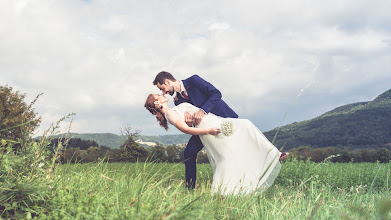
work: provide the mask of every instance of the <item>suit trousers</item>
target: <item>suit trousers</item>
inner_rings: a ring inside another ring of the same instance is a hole
[[[196,160],[198,152],[203,148],[203,145],[198,135],[193,135],[189,140],[189,141],[184,151],[184,155],[186,172],[186,184],[188,188],[189,189],[193,189],[195,188],[196,180]]]

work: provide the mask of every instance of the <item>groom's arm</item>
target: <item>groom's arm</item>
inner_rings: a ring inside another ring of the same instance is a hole
[[[194,117],[194,115],[189,113],[190,112],[186,111],[184,113],[184,118],[185,122],[189,127],[193,127]]]

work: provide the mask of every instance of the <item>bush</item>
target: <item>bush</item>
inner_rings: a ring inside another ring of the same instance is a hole
[[[50,208],[48,204],[55,191],[51,189],[49,184],[56,172],[56,164],[59,160],[60,151],[66,143],[67,139],[63,142],[59,142],[53,154],[49,149],[49,145],[60,122],[72,115],[68,115],[57,122],[56,126],[49,129],[45,134],[51,132],[49,136],[44,135],[39,141],[34,140],[28,136],[24,136],[16,141],[1,139],[0,150],[0,218],[11,218],[22,219],[37,216],[48,212]],[[15,152],[13,145],[25,146]]]
[[[37,96],[33,102],[29,106],[24,102],[25,94],[20,94],[19,91],[14,92],[12,87],[4,86],[0,86],[0,139],[7,139],[15,141],[22,139],[27,134],[31,134],[39,124],[41,120],[41,118],[37,116],[32,107],[35,102],[41,94]],[[21,146],[14,144],[14,147]]]

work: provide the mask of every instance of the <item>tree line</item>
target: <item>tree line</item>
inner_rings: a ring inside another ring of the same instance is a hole
[[[99,161],[103,160],[107,162],[143,162],[147,161],[156,162],[179,163],[184,161],[184,147],[176,145],[169,145],[165,146],[161,144],[156,144],[155,146],[148,149],[138,144],[135,140],[135,136],[128,136],[122,145],[118,149],[114,149],[104,146],[100,146],[97,142],[90,140],[83,140],[79,138],[75,138],[69,139],[67,146],[62,149],[61,156],[61,162],[66,163],[72,163],[76,162],[83,163]],[[198,155],[197,159],[198,163],[207,163],[208,159],[205,152],[201,151]],[[50,148],[53,149],[57,149],[56,144],[61,142],[61,138],[57,138],[52,140]]]
[[[372,149],[368,148],[358,149],[342,148],[333,147],[317,148],[313,148],[306,146],[301,146],[303,147],[294,148],[289,151],[291,157],[294,157],[299,160],[310,160],[314,162],[322,162],[326,160],[333,162],[339,162],[343,163],[350,162],[377,162],[386,163],[390,162],[391,158],[391,150],[388,148]]]
[[[65,140],[58,138],[53,138],[50,145],[47,146],[52,153],[55,154],[54,150],[59,143],[63,145],[60,153],[62,162],[90,162],[102,160],[110,162],[123,162],[150,161],[176,163],[184,161],[183,152],[185,148],[180,146],[172,145],[164,146],[160,144],[150,148],[146,148],[138,144],[134,139],[139,135],[140,131],[132,131],[130,127],[126,127],[123,133],[124,141],[119,149],[112,149],[106,146],[99,146],[96,141],[73,138]],[[13,91],[12,87],[6,86],[0,86],[0,141],[5,140],[15,143],[11,146],[22,155],[27,151],[25,141],[17,141],[20,140],[28,140],[32,135],[34,130],[39,124],[41,120],[34,111],[33,105],[41,94],[39,95],[28,105],[24,101],[25,95],[17,91]],[[315,162],[321,162],[329,158],[331,162],[374,162],[379,161],[385,163],[391,161],[391,146],[382,144],[380,149],[363,148],[357,149],[337,147],[320,147],[316,148],[305,145],[298,145],[299,147],[287,149],[292,157],[302,160],[311,160]],[[319,141],[335,140],[335,137],[329,137],[324,133],[320,134],[312,134],[311,137],[315,138]],[[198,155],[198,163],[204,163],[208,162],[206,152],[202,151]],[[387,121],[391,117],[389,110],[381,116],[388,116]],[[0,150],[2,155],[6,152],[3,145]],[[277,138],[280,139],[285,136],[282,131]],[[390,130],[386,129],[382,128],[382,132]],[[330,159],[331,155],[339,155]],[[355,116],[364,116],[360,114]],[[360,129],[364,130],[362,126]]]
[[[128,137],[128,139],[123,143],[119,149],[113,149],[103,146],[100,147],[96,142],[81,140],[70,141],[71,144],[63,150],[61,157],[63,162],[81,162],[79,163],[92,162],[102,160],[109,162],[143,162],[147,161],[154,162],[179,163],[184,161],[184,152],[185,146],[170,145],[166,146],[158,144],[148,149],[138,144],[134,139],[134,137]],[[340,163],[355,162],[375,162],[388,163],[391,159],[391,150],[385,147],[378,149],[370,149],[368,148],[352,150],[348,148],[329,147],[321,148],[312,148],[308,146],[300,146],[302,147],[294,148],[289,150],[290,158],[295,158],[298,160],[309,160],[317,163],[327,161]],[[207,163],[209,162],[205,151],[201,151],[198,155],[197,160],[198,163]],[[90,146],[84,145],[79,147],[73,143],[94,143],[95,144]]]

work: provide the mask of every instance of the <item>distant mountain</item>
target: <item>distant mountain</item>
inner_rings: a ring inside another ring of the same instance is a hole
[[[340,147],[348,147],[353,149],[362,148],[374,148],[387,147],[391,148],[391,89],[376,97],[373,101],[355,103],[342,106],[327,112],[313,119],[300,122],[296,122],[264,133],[271,142],[277,131],[279,131],[274,144],[279,148],[283,145],[285,150],[302,146],[309,146],[314,148],[331,146]],[[100,146],[104,145],[113,148],[118,148],[124,143],[124,138],[119,135],[108,133],[98,133],[82,134],[72,133],[72,138],[79,138],[85,140],[95,140]],[[135,139],[140,139],[144,142],[152,142],[167,145],[187,143],[191,135],[183,134],[176,135],[140,136]]]
[[[284,150],[302,146],[319,147],[324,147],[333,146],[337,147],[362,148],[367,147],[372,148],[387,147],[391,147],[391,89],[376,97],[373,101],[355,103],[342,106],[323,114],[313,119],[300,122],[296,122],[264,133],[271,142],[278,129],[280,129],[274,143],[278,148],[284,145]]]
[[[123,136],[110,133],[71,133],[71,137],[74,138],[79,138],[83,140],[93,140],[97,142],[100,146],[106,146],[112,148],[119,148],[124,142],[125,141]],[[192,136],[185,134],[180,134],[176,135],[172,135],[152,136],[139,136],[134,139],[140,139],[144,142],[152,142],[161,144],[165,145],[169,145],[187,143],[189,139]]]
[[[97,142],[100,146],[106,146],[112,148],[119,148],[124,142],[125,141],[123,137],[115,134],[109,133],[81,133],[83,134],[75,133],[71,133],[71,137],[74,138],[79,138],[83,140],[93,140]]]

